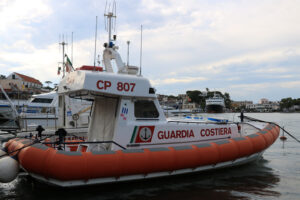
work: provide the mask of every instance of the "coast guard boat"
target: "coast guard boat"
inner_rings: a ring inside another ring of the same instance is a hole
[[[47,136],[47,138],[16,138],[7,142],[2,153],[5,157],[0,159],[0,181],[8,182],[14,179],[17,175],[19,165],[30,176],[39,181],[58,186],[68,187],[118,182],[169,176],[188,173],[192,173],[239,165],[251,162],[259,158],[267,148],[275,142],[279,134],[279,127],[273,124],[262,123],[258,124],[226,122],[213,122],[196,120],[172,121],[167,120],[159,103],[154,89],[147,78],[140,76],[138,67],[125,65],[122,60],[111,36],[111,22],[115,15],[110,12],[105,15],[108,19],[109,25],[109,40],[104,46],[103,58],[106,70],[102,72],[96,71],[75,71],[68,74],[63,78],[58,87],[59,101],[59,113],[64,111],[65,97],[92,100],[93,102],[91,119],[87,133],[83,134],[81,138],[64,138],[68,134],[63,128],[57,131],[58,136]],[[111,62],[114,59],[119,70],[114,74]]]

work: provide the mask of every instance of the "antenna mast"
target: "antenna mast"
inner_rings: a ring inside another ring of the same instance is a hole
[[[64,34],[62,37],[62,42],[58,44],[62,45],[62,53],[63,57],[62,61],[63,67],[63,78],[65,75],[65,47],[67,44],[64,40]]]
[[[72,31],[71,40],[71,60],[72,64],[74,64],[73,61],[73,33]]]
[[[140,50],[140,75],[141,77],[142,69],[142,37],[143,27],[141,24],[141,36],[140,41],[141,39]]]
[[[96,15],[96,24],[95,37],[95,43],[94,56],[94,69],[95,71],[96,61],[96,49],[97,35],[97,18],[98,18]]]
[[[128,48],[127,49],[127,66],[129,66],[129,49],[130,41],[127,41]]]
[[[108,21],[107,23],[108,25],[108,45],[110,45],[113,40],[111,36],[112,34],[113,19],[111,18],[116,18],[116,13],[113,12],[116,10],[115,7],[116,6],[114,1],[112,11],[110,11],[110,4],[109,6],[107,14],[105,12],[104,16],[107,17]]]

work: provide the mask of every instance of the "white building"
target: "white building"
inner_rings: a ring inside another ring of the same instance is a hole
[[[32,77],[24,75],[19,73],[14,72],[8,76],[7,79],[16,80],[20,80],[22,84],[26,88],[31,89],[29,88],[34,89],[41,89],[42,87],[42,83],[38,80]]]
[[[273,102],[269,101],[266,99],[262,99],[261,98],[260,103],[256,104],[250,104],[246,105],[246,109],[260,112],[269,112],[279,110],[280,107],[279,102]]]

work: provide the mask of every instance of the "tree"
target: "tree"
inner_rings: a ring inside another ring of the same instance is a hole
[[[200,96],[202,93],[200,91],[196,90],[192,91],[187,91],[186,93],[191,101],[192,102],[199,104],[200,102]]]
[[[46,82],[48,89],[50,86],[49,85],[53,83],[50,81],[45,81],[45,84]]]
[[[296,99],[293,99],[290,97],[286,98],[281,99],[280,104],[280,109],[282,110],[287,109],[287,110],[294,106],[295,105],[300,105],[300,98]]]
[[[173,95],[169,95],[168,98],[169,99],[176,99],[178,98]]]
[[[280,104],[280,108],[283,109],[287,109],[291,108],[294,104],[293,99],[290,97],[286,98],[281,99]]]
[[[231,105],[232,101],[231,101],[229,93],[226,93],[225,91],[224,95],[225,107],[229,109],[231,108]]]
[[[205,98],[202,93],[203,92],[197,91],[199,90],[195,90],[193,91],[187,91],[186,93],[191,100],[191,102],[193,102],[199,104],[202,109],[204,110],[205,108]]]

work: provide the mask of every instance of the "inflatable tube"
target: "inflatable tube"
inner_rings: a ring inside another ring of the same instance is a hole
[[[60,181],[81,180],[85,180],[109,177],[118,177],[139,174],[147,174],[155,172],[165,172],[184,169],[192,169],[203,166],[214,165],[229,161],[233,161],[237,159],[250,156],[257,153],[261,152],[275,142],[279,135],[279,128],[274,125],[269,125],[264,129],[256,133],[244,137],[240,137],[222,140],[214,142],[172,147],[167,147],[110,151],[80,152],[73,152],[61,151],[39,143],[23,149],[18,155],[19,161],[23,168],[30,173],[37,174],[42,177],[55,179]],[[30,140],[20,139],[14,139],[7,147],[9,151],[15,150],[31,142]]]

